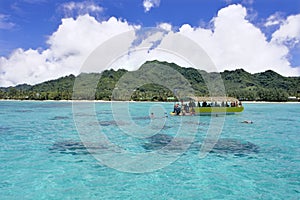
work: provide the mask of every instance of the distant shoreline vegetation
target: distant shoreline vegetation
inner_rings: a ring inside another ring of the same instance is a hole
[[[14,87],[0,87],[0,99],[23,100],[104,100],[108,101],[112,100],[112,93],[117,83],[122,76],[128,72],[126,69],[112,70],[106,70],[101,73],[84,73],[77,76],[71,75],[54,80],[48,81],[38,84],[32,86],[27,84],[18,85]],[[233,71],[226,70],[220,73],[224,83],[226,91],[226,95],[244,101],[267,101],[274,102],[299,101],[300,97],[300,77],[285,77],[275,72],[270,70],[260,73],[250,74],[242,69],[238,69]],[[178,71],[190,84],[196,96],[209,96],[209,92],[201,74],[205,76],[213,77],[215,73],[208,73],[202,70],[199,74],[197,69],[181,67],[173,63],[154,61],[148,61],[139,68],[159,64],[166,65]],[[167,88],[157,84],[146,84],[134,90],[128,100],[139,101],[178,101],[173,92]],[[76,91],[77,95],[73,95],[73,88],[75,80],[84,80],[76,86]],[[95,80],[98,82],[96,89],[94,90],[89,87]]]

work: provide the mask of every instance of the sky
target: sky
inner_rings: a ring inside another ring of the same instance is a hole
[[[84,1],[52,0],[0,0],[0,86],[12,86],[25,83],[34,84],[72,74],[77,75],[80,71],[81,66],[95,48],[117,35],[130,31],[148,27],[158,27],[163,29],[168,33],[164,37],[168,37],[169,33],[180,34],[190,39],[201,47],[213,61],[218,71],[231,70],[242,68],[251,73],[263,72],[270,69],[284,76],[300,76],[300,0],[294,0],[145,0],[92,0]]]

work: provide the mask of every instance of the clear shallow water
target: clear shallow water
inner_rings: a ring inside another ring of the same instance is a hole
[[[200,117],[195,142],[178,160],[166,167],[149,173],[130,173],[122,172],[103,166],[92,155],[88,153],[82,145],[73,120],[72,103],[64,102],[17,102],[1,101],[0,107],[0,199],[7,199],[175,199],[300,199],[300,104],[245,104],[245,111],[238,115],[232,115],[226,116],[218,148],[200,160],[198,147],[203,140],[212,120],[216,120],[209,117]],[[122,133],[122,129],[126,126],[126,120],[120,124],[116,124],[112,115],[110,103],[96,103],[96,113],[99,124],[90,123],[89,127],[101,128],[103,133],[112,141],[121,147],[130,151],[139,153],[153,151],[161,147],[161,140],[155,141],[138,139]],[[129,108],[132,119],[136,124],[152,129],[161,135],[175,136],[178,130],[178,124],[182,123],[179,118],[170,117],[158,119],[164,123],[163,129],[160,125],[149,127],[150,120],[147,116],[155,104],[151,103],[130,103]],[[160,104],[168,112],[172,110],[173,104],[164,103]],[[243,120],[252,120],[254,124],[243,124]],[[157,113],[156,117],[163,117],[163,113]]]

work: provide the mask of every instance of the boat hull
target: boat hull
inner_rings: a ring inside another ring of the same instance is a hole
[[[197,107],[193,109],[195,110],[194,116],[195,115],[227,115],[239,113],[243,111],[244,109],[244,107]],[[185,114],[180,113],[180,115],[194,115],[190,113],[185,113]],[[170,114],[173,116],[176,115],[175,113],[171,112]]]

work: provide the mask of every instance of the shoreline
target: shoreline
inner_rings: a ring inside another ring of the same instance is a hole
[[[281,102],[267,101],[241,101],[243,105],[244,104],[299,104],[300,102],[294,101]]]
[[[102,103],[117,102],[121,102],[144,103],[174,103],[176,102],[158,101],[116,101],[98,100],[29,100],[11,99],[0,99],[0,102],[10,102],[8,101],[14,102],[12,101],[19,102],[69,102],[71,103],[76,102],[80,102],[85,103],[83,102],[88,102],[93,103],[91,102],[98,103]],[[300,102],[294,101],[281,102],[265,101],[241,101],[243,105],[244,104],[300,104]]]

